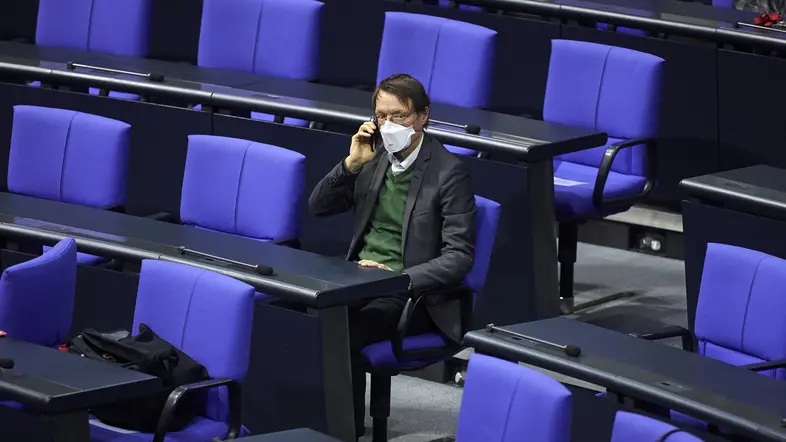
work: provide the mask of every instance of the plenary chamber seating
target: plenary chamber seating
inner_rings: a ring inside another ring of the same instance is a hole
[[[760,252],[723,244],[710,243],[707,247],[695,320],[695,336],[682,327],[668,327],[663,330],[636,336],[644,339],[653,340],[681,337],[684,350],[694,351],[694,343],[698,343],[695,352],[719,360],[781,380],[786,380],[786,319],[783,314],[786,309],[786,298],[782,294],[786,281],[786,261]],[[708,424],[677,412],[671,412],[672,419],[697,427],[706,428]]]
[[[457,426],[456,442],[501,442],[514,441],[569,442],[572,417],[572,396],[569,390],[559,382],[540,372],[514,363],[475,353],[470,357]]]
[[[414,302],[410,299],[404,309],[399,326],[399,339],[375,343],[365,347],[362,351],[368,365],[367,370],[371,375],[371,392],[370,413],[373,420],[373,441],[387,441],[387,420],[390,414],[391,384],[391,377],[402,371],[418,370],[451,357],[461,349],[456,345],[452,345],[440,335],[435,333],[413,336],[406,336],[407,320],[413,309],[418,307],[419,300]],[[498,203],[475,195],[477,210],[475,255],[473,268],[465,280],[465,285],[472,290],[473,297],[481,290],[484,284],[494,246],[501,207]],[[474,303],[474,299],[461,301]]]
[[[147,55],[149,47],[148,39],[152,0],[39,0],[39,8],[36,33],[36,44],[43,46],[62,47],[125,56],[143,57]],[[105,93],[96,88],[90,88],[90,93],[96,95],[100,94],[122,99],[138,99],[138,95],[113,91]],[[34,82],[30,86],[40,86],[40,82]]]
[[[573,308],[573,276],[577,250],[578,225],[587,220],[625,211],[648,194],[656,182],[655,136],[658,128],[659,106],[664,60],[652,55],[632,50],[581,41],[553,40],[544,105],[543,116],[545,121],[608,132],[608,143],[604,146],[554,157],[554,170],[556,218],[559,223],[558,257],[560,265],[560,295],[565,313],[603,303],[607,298]]]
[[[253,73],[265,76],[295,80],[310,81],[317,78],[322,2],[311,0],[204,0],[197,64],[201,67],[223,69]],[[304,126],[308,125],[307,121],[291,118],[286,118],[254,112],[250,115],[255,119]]]
[[[478,12],[483,12],[483,8],[479,6],[461,4],[451,0],[439,0],[438,5],[442,7],[454,7],[462,10]]]
[[[472,108],[486,108],[489,104],[497,32],[477,25],[433,16],[396,12],[386,12],[381,49],[378,62],[377,83],[394,74],[405,73],[419,80],[425,87],[432,102]],[[445,146],[453,153],[463,155],[477,155],[477,151],[455,146]],[[470,122],[452,122],[466,124]]]
[[[699,438],[664,422],[641,415],[619,410],[616,414],[613,426],[611,442],[702,442]]]
[[[5,269],[0,278],[0,324],[10,338],[53,348],[63,343],[71,329],[76,286],[77,257],[76,244],[73,238],[66,238],[40,256]]]
[[[154,434],[134,432],[107,425],[91,417],[91,439],[96,442],[116,442],[153,441],[155,437],[167,436],[156,441],[210,442],[235,438],[248,432],[241,426],[240,384],[244,379],[248,368],[253,314],[253,287],[227,276],[186,265],[145,259],[142,263],[132,330],[137,330],[140,324],[148,325],[154,332],[204,366],[212,379],[179,387],[173,391],[162,413],[162,420],[173,411],[187,394],[206,394],[206,406],[203,414],[190,422],[183,430],[168,434],[161,428]]]
[[[188,140],[188,149],[181,196],[180,219],[183,224],[198,228],[231,234],[266,242],[298,247],[303,192],[305,183],[305,158],[302,154],[279,147],[240,139],[206,135],[189,135]],[[165,221],[175,221],[171,214],[161,213],[150,216]],[[257,293],[257,300],[269,300],[269,296]]]
[[[22,105],[16,105],[14,109],[7,182],[8,190],[12,193],[103,209],[120,210],[125,202],[125,186],[131,127],[123,122],[99,116],[69,110]],[[92,265],[99,264],[109,261],[103,258],[78,252],[78,263]]]

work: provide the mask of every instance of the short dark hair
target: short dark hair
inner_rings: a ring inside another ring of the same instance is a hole
[[[415,78],[407,74],[394,74],[380,82],[374,91],[372,105],[375,109],[377,101],[380,92],[384,92],[392,95],[399,99],[401,103],[409,106],[410,100],[414,111],[421,113],[425,112],[426,108],[430,107],[430,100],[423,85]]]

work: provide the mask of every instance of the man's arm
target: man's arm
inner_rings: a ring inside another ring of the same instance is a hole
[[[354,185],[359,173],[353,173],[347,169],[343,159],[339,164],[334,167],[316,186],[309,197],[309,210],[312,215],[317,216],[329,216],[345,212],[349,210],[353,207],[354,199]]]
[[[458,167],[448,173],[448,177],[440,191],[441,215],[443,219],[441,232],[442,244],[441,255],[425,263],[405,269],[404,272],[410,276],[413,289],[420,290],[444,287],[460,283],[471,270],[474,262],[474,252],[476,236],[476,207],[469,173],[464,167]]]

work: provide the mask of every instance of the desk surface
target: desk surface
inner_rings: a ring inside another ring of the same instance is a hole
[[[540,367],[605,387],[611,391],[678,411],[761,440],[786,441],[786,429],[780,425],[786,414],[786,383],[715,360],[656,342],[647,341],[568,318],[555,318],[503,327],[517,333],[564,345],[576,345],[582,348],[582,355],[575,359],[550,347],[508,337],[500,333],[490,333],[484,330],[469,332],[465,338],[465,343],[479,352]]]
[[[7,193],[0,193],[0,235],[7,236],[21,233],[28,238],[46,239],[39,232],[54,233],[57,238],[74,237],[82,250],[101,252],[111,256],[120,249],[125,249],[124,256],[133,256],[137,259],[160,259],[202,266],[246,281],[265,293],[318,307],[345,303],[351,300],[405,291],[409,283],[408,276],[383,270],[364,268],[347,261],[230,234],[215,232],[92,208]],[[181,246],[200,252],[253,265],[261,264],[273,267],[274,276],[263,276],[244,269],[219,262],[182,256],[177,249]]]
[[[706,202],[713,202],[728,205],[732,208],[752,213],[786,219],[786,170],[764,165],[758,165],[745,168],[711,174],[682,180],[680,184],[680,188],[686,196],[696,198]]]
[[[116,401],[120,401],[138,396],[156,392],[160,387],[159,379],[136,371],[120,368],[110,364],[89,359],[57,350],[7,338],[0,338],[0,356],[14,360],[15,368],[11,370],[5,370],[0,373],[0,397],[18,402],[37,410],[48,413],[60,413],[79,410]]]
[[[0,41],[0,55],[7,57],[40,60],[44,60],[61,63],[66,63],[70,61],[84,63],[101,56],[103,54],[82,50],[59,47],[38,46],[33,44],[5,41]]]

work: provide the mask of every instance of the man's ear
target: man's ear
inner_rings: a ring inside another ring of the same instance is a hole
[[[428,122],[429,118],[430,108],[426,107],[422,113],[420,115],[421,121],[421,125],[425,126]]]

